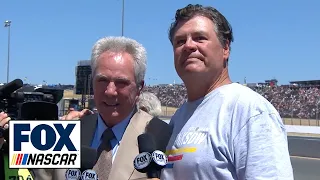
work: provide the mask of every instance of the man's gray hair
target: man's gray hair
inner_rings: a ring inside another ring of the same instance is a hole
[[[107,51],[116,52],[126,52],[132,56],[134,61],[134,67],[136,83],[138,86],[143,81],[146,73],[147,57],[146,49],[139,43],[135,40],[125,37],[116,37],[110,36],[112,37],[105,37],[97,41],[93,47],[91,57],[91,67],[93,75],[93,77],[96,75],[97,61],[101,54]]]
[[[161,102],[160,101],[155,94],[148,92],[144,92],[140,94],[139,99],[137,103],[137,107],[145,111],[151,115],[154,116],[160,116],[162,112],[161,106]]]

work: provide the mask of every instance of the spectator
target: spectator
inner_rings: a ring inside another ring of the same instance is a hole
[[[161,104],[158,98],[152,93],[148,92],[144,92],[140,94],[138,103],[137,104],[138,108],[150,114],[151,115],[156,117],[161,115]]]
[[[267,99],[280,113],[281,117],[286,118],[292,118],[315,119],[320,119],[320,91],[319,87],[315,86],[292,86],[284,85],[282,86],[277,86],[273,87],[267,86],[254,86],[250,88],[258,93]],[[174,107],[178,108],[184,103],[187,97],[186,92],[186,87],[182,84],[177,84],[173,85],[170,84],[166,85],[146,86],[145,91],[153,93],[158,97],[160,101],[163,106]]]
[[[2,112],[0,112],[0,132],[1,130],[0,135],[0,151],[2,147],[5,142],[5,140],[3,136],[4,130],[8,128],[9,119],[10,120],[12,119],[9,117],[8,116],[6,113]]]
[[[179,107],[180,106],[185,102],[186,96],[186,89],[184,85],[178,84],[180,85],[175,84],[175,85],[170,84],[168,85],[164,85],[150,86],[146,86],[144,90],[150,92],[154,94],[158,97],[160,101],[163,106],[175,107]]]

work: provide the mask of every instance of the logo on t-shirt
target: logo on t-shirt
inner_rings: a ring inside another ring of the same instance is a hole
[[[168,150],[166,153],[168,157],[168,163],[165,168],[173,168],[174,163],[183,159],[184,154],[188,153],[192,153],[196,152],[197,148],[195,147],[197,146],[204,143],[208,136],[208,134],[209,128],[191,127],[186,131],[181,133],[177,136],[175,141],[173,147],[178,147],[178,149],[176,149]]]
[[[208,128],[190,127],[188,130],[179,134],[178,135],[174,144],[175,146],[180,147],[187,145],[198,145],[202,144],[207,137],[208,135]]]

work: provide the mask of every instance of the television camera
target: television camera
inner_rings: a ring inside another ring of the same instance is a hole
[[[63,95],[63,90],[59,89],[46,87],[42,87],[24,86],[22,79],[16,79],[0,87],[0,112],[6,112],[10,118],[16,120],[58,120],[58,108],[57,103],[62,99]],[[0,129],[0,133],[8,142],[8,130]]]

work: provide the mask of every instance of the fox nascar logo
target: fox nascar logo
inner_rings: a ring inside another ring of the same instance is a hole
[[[152,154],[152,158],[155,163],[161,166],[165,166],[167,164],[168,160],[166,155],[164,155],[166,154],[158,150],[154,151]]]
[[[143,152],[141,153],[137,156],[136,157],[134,160],[134,165],[135,169],[142,169],[148,166],[151,162],[152,158],[150,153],[146,152]]]
[[[52,120],[48,121],[20,120],[13,120],[9,122],[9,168],[80,168],[80,151],[81,147],[80,140],[81,135],[80,132],[80,121],[66,121]]]
[[[82,174],[81,176],[81,180],[98,180],[98,176],[96,172],[94,170],[88,169],[89,170],[85,170]]]
[[[81,175],[81,171],[78,169],[68,169],[65,174],[66,180],[80,180]]]

